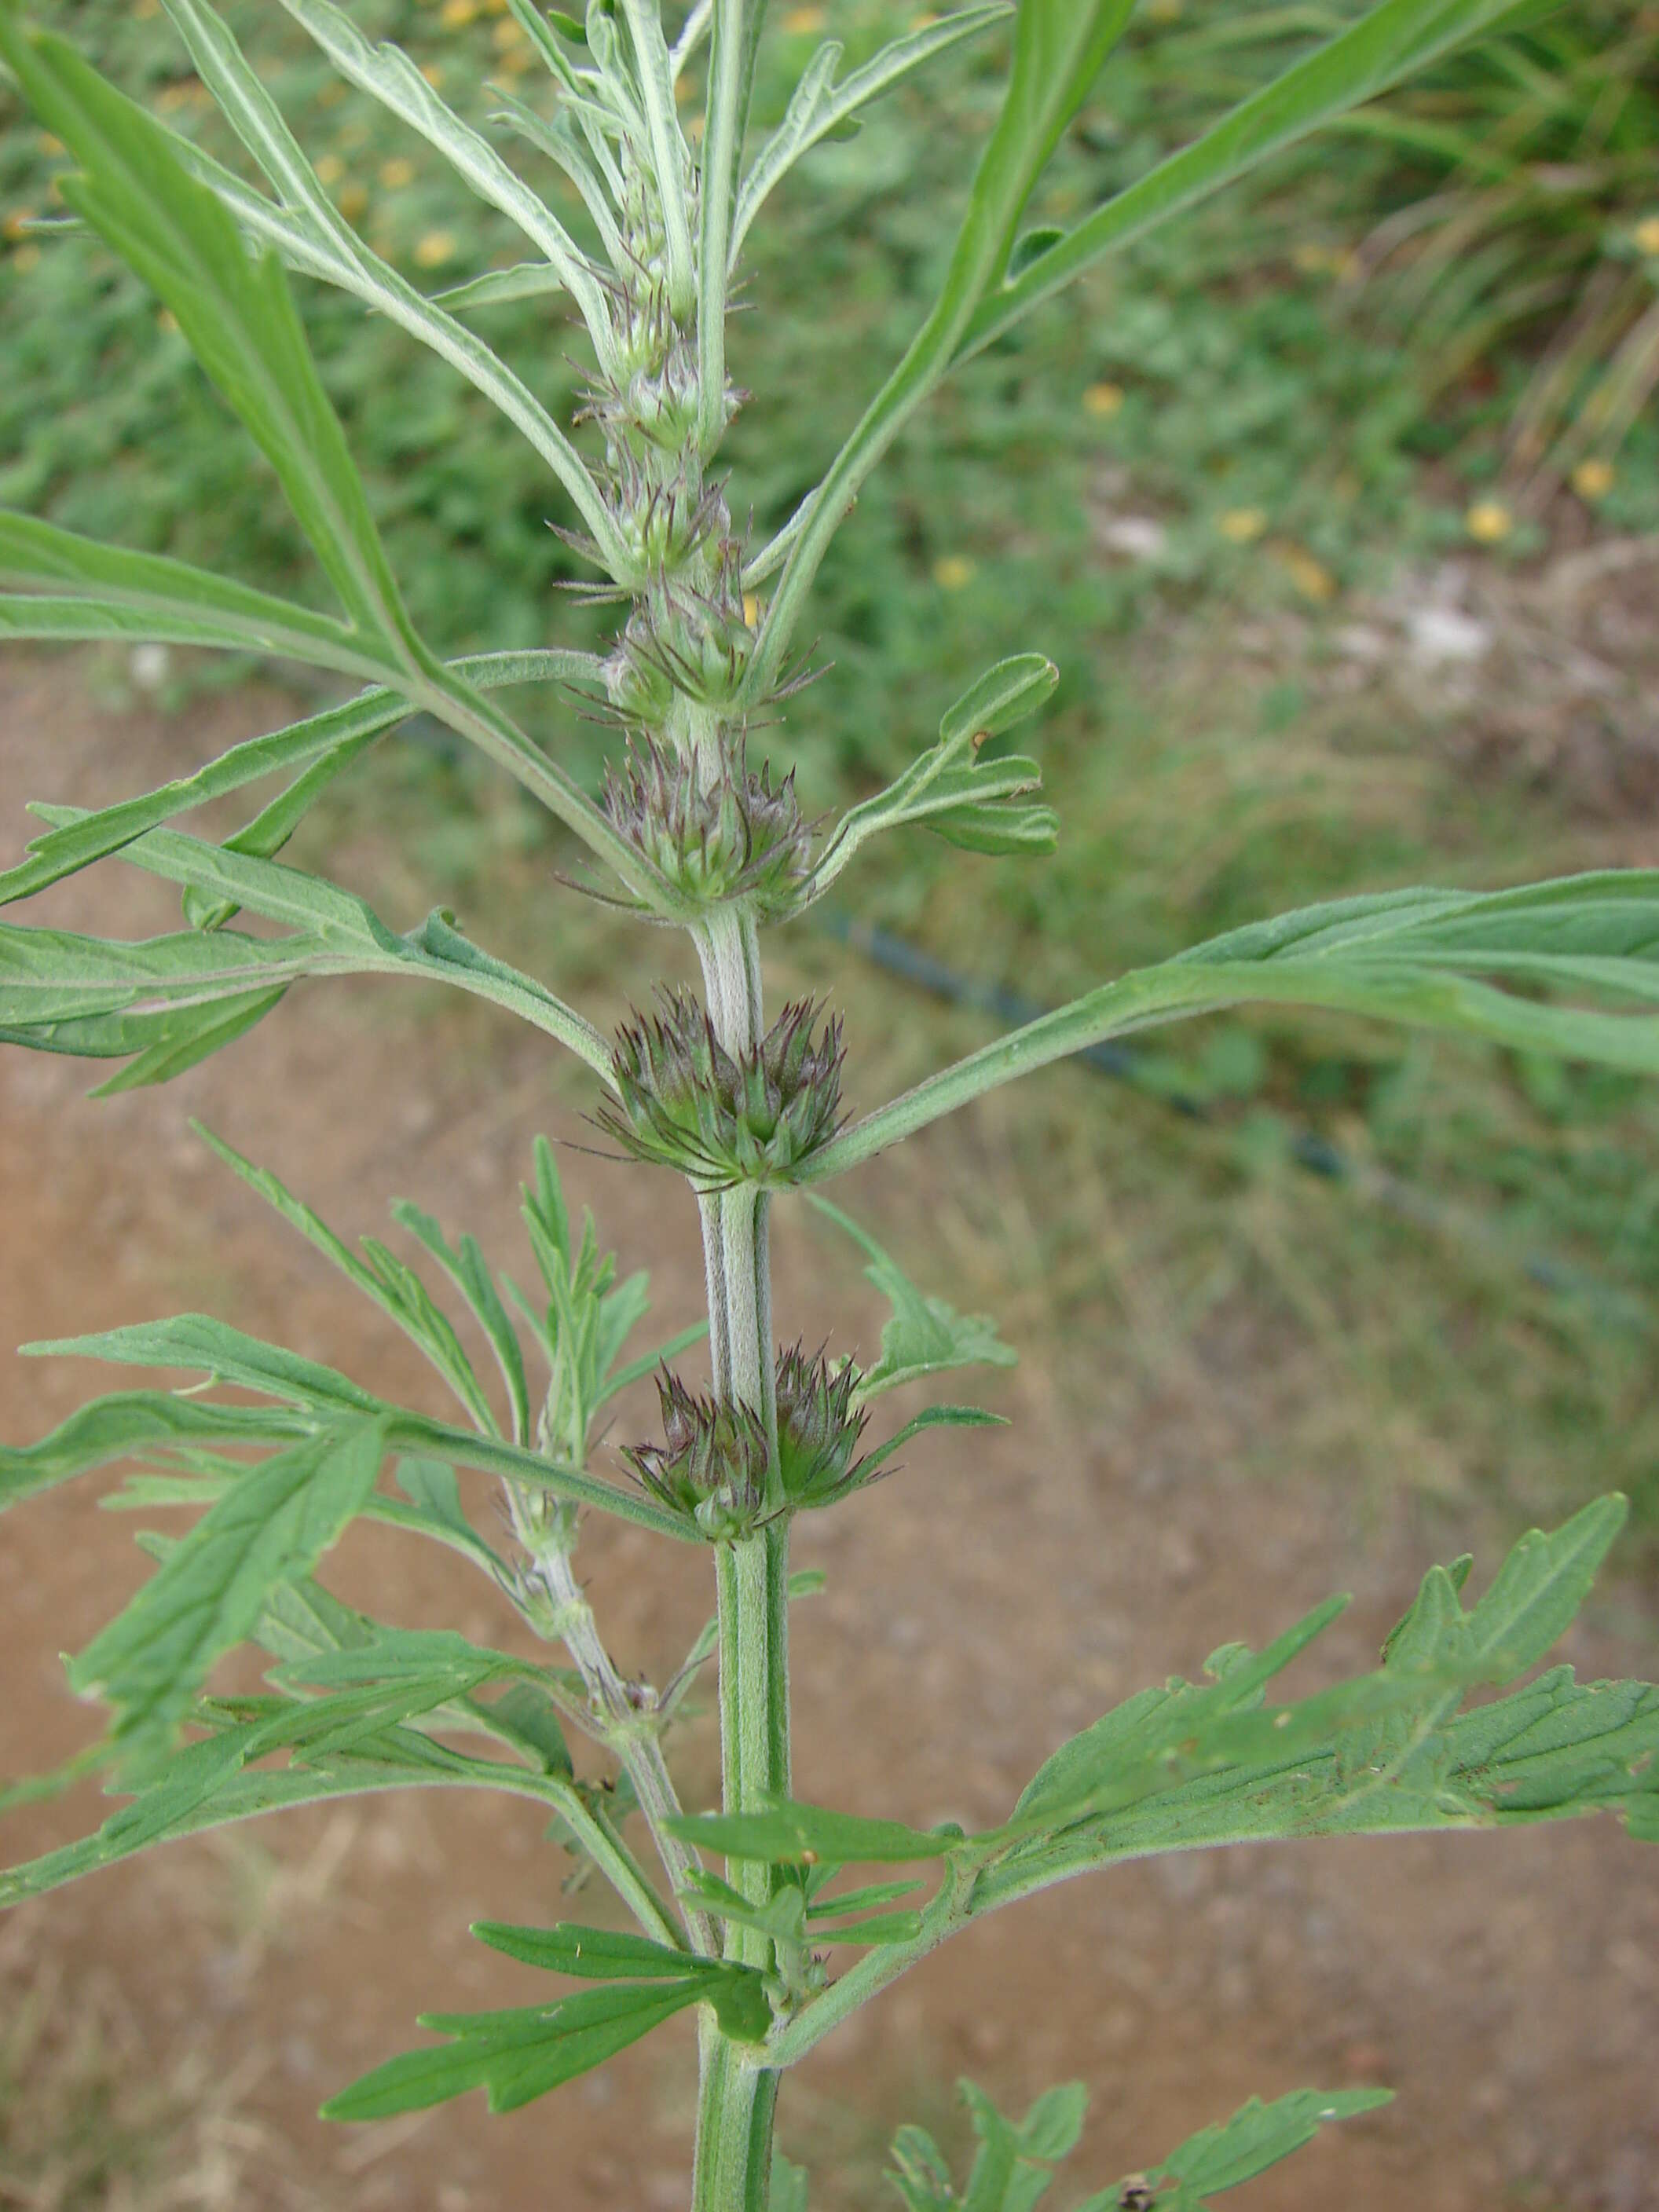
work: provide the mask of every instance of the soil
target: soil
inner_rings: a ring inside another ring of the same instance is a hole
[[[967,2073],[1012,2107],[1059,2078],[1083,2077],[1095,2100],[1068,2203],[1259,2093],[1383,2081],[1400,2093],[1392,2108],[1340,2129],[1237,2197],[1242,2211],[1480,2212],[1502,2205],[1638,2212],[1659,2201],[1652,2055],[1659,2033],[1659,1863],[1607,1820],[1486,1837],[1268,1847],[1128,1869],[1026,1903],[958,1938],[829,2042],[789,2086],[782,2140],[821,2173],[815,2208],[886,2203],[878,2148],[896,2122],[917,2118],[961,2140],[950,2084]],[[1383,1503],[1309,1481],[1231,1477],[1225,1424],[1243,1433],[1272,1382],[1249,1334],[1200,1347],[1212,1385],[1201,1423],[1173,1395],[1127,1431],[1048,1388],[1040,1344],[987,1395],[1012,1422],[988,1443],[924,1439],[899,1479],[800,1528],[799,1558],[830,1578],[795,1618],[799,1794],[922,1822],[996,1819],[1052,1746],[1120,1698],[1238,1637],[1259,1643],[1336,1586],[1356,1601],[1304,1664],[1304,1686],[1367,1664],[1429,1558],[1497,1541],[1490,1528],[1425,1522],[1409,1484]],[[544,1985],[468,1939],[470,1920],[557,1917],[563,1868],[530,1807],[432,1794],[324,1809],[167,1848],[24,1908],[6,1939],[52,1960],[58,2004],[111,1983],[145,2030],[139,2063],[233,2103],[242,2134],[226,2202],[242,2212],[546,2207],[562,2212],[670,2212],[684,2203],[695,2057],[684,2021],[552,2100],[492,2120],[477,2100],[375,2130],[330,2129],[313,2117],[322,2095],[415,2038],[417,2011],[532,2002]],[[296,996],[240,1046],[166,1089],[90,1103],[84,1063],[0,1055],[1,1340],[9,1345],[198,1307],[295,1346],[409,1401],[430,1401],[427,1376],[377,1316],[216,1164],[185,1125],[193,1114],[294,1186],[343,1233],[382,1230],[388,1201],[409,1194],[520,1269],[514,1193],[538,1128],[580,1146],[589,1136],[538,1041],[351,985]],[[7,1516],[0,1547],[0,1776],[53,1766],[94,1731],[65,1689],[58,1654],[81,1646],[145,1571],[128,1518],[97,1514],[83,1486]],[[0,755],[13,822],[26,791],[87,804],[155,781],[281,717],[277,702],[244,693],[174,716],[97,703],[60,663],[11,659],[0,671]],[[696,1634],[711,1602],[705,1561],[596,1524],[581,1558],[620,1663],[661,1679]],[[694,1216],[675,1186],[569,1150],[563,1170],[627,1265],[650,1267],[662,1334],[696,1313],[702,1284]],[[381,1618],[510,1638],[516,1624],[452,1556],[381,1530],[342,1545],[328,1578]],[[780,1328],[834,1322],[838,1346],[872,1345],[880,1316],[846,1256],[800,1209],[781,1206],[777,1232]],[[925,1228],[964,1139],[944,1131],[853,1179],[846,1203],[873,1224]],[[136,935],[178,925],[164,888],[111,867],[41,902],[31,917]],[[0,1360],[0,1434],[31,1438],[112,1380],[89,1365]],[[1622,1587],[1574,1628],[1564,1652],[1588,1675],[1651,1671],[1654,1645],[1640,1593]],[[8,1817],[0,1849],[12,1861],[80,1833],[106,1810],[91,1787]],[[716,1754],[706,1711],[677,1747],[688,1796],[709,1801]],[[963,1304],[994,1302],[993,1285],[939,1280]]]

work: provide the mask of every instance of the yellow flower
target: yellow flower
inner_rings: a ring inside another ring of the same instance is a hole
[[[337,106],[345,99],[348,88],[343,80],[331,76],[320,88],[316,96],[319,104],[327,106]]]
[[[402,190],[412,184],[416,173],[414,163],[405,157],[398,156],[388,160],[382,164],[379,173],[380,183],[389,190]]]
[[[463,27],[474,21],[478,12],[477,0],[445,0],[440,14],[442,25],[450,27]]]
[[[140,20],[150,20],[159,12],[160,0],[137,0],[134,14]]]
[[[1115,415],[1122,406],[1125,396],[1122,386],[1109,381],[1098,381],[1087,387],[1083,395],[1083,404],[1086,413],[1103,420]]]
[[[1572,472],[1571,482],[1574,490],[1586,501],[1595,501],[1605,496],[1613,489],[1616,474],[1613,464],[1606,459],[1593,456],[1580,462]]]
[[[34,218],[33,210],[24,208],[15,211],[5,218],[3,225],[0,225],[0,234],[9,240],[17,240],[25,235],[27,227]]]
[[[977,572],[976,565],[971,559],[961,555],[950,555],[943,557],[935,563],[933,573],[935,581],[941,589],[949,592],[958,592],[972,582]]]
[[[364,213],[369,205],[369,195],[366,187],[358,182],[346,184],[338,195],[338,206],[343,216],[349,222],[356,222]]]
[[[497,49],[504,52],[524,43],[527,36],[521,24],[515,18],[504,18],[495,25],[491,38]]]
[[[163,87],[157,96],[156,106],[161,112],[172,112],[191,103],[192,85],[174,83]]]
[[[426,268],[437,268],[453,258],[456,249],[454,238],[450,233],[438,230],[424,234],[416,246],[414,257],[418,265]]]
[[[1223,535],[1235,544],[1246,544],[1260,538],[1267,527],[1267,518],[1264,511],[1256,507],[1227,510],[1218,517],[1218,526]]]
[[[332,185],[339,182],[345,173],[345,163],[338,155],[329,153],[319,157],[315,165],[315,172],[319,180],[325,185]]]
[[[1321,605],[1335,598],[1338,587],[1335,579],[1309,551],[1291,542],[1275,548],[1273,556],[1303,597]]]
[[[810,35],[822,29],[825,21],[825,9],[819,6],[799,6],[790,10],[782,19],[782,27],[787,33],[798,35]]]
[[[501,57],[501,66],[509,76],[522,76],[535,66],[535,56],[527,44],[509,47]]]
[[[757,595],[751,592],[745,592],[743,600],[744,622],[751,630],[757,627],[760,612],[760,603]]]
[[[1477,501],[1468,508],[1465,516],[1465,526],[1470,537],[1483,544],[1496,544],[1509,536],[1513,526],[1513,518],[1508,507],[1496,500]]]
[[[11,265],[19,271],[26,271],[35,266],[40,257],[40,248],[31,240],[17,246],[10,256]]]
[[[432,88],[441,90],[444,77],[444,72],[441,65],[435,63],[429,63],[421,65],[421,75]]]
[[[1632,235],[1637,246],[1644,254],[1659,256],[1659,214],[1644,218],[1635,226]]]

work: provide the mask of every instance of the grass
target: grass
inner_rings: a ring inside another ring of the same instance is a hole
[[[817,807],[872,787],[929,740],[949,700],[999,653],[1040,647],[1064,672],[1036,742],[1066,829],[1053,862],[963,867],[918,836],[852,890],[863,912],[976,975],[1048,1000],[1266,910],[1350,889],[1435,878],[1473,884],[1645,854],[1631,810],[1592,799],[1583,749],[1616,764],[1640,753],[1639,692],[1579,691],[1561,674],[1585,640],[1535,600],[1549,556],[1601,532],[1659,529],[1659,443],[1650,409],[1601,415],[1583,333],[1613,331],[1636,393],[1656,258],[1642,249],[1659,73],[1659,14],[1577,0],[1525,40],[1458,63],[1235,198],[1147,244],[962,376],[901,444],[826,564],[814,612],[827,676],[774,737]],[[1654,1371],[1659,1107],[1632,1084],[1346,1029],[1273,1019],[1215,1024],[1147,1058],[1138,1091],[1062,1076],[939,1136],[976,1168],[972,1195],[933,1231],[1030,1339],[1116,1347],[1114,1412],[1126,1424],[1176,1391],[1241,1467],[1302,1462],[1541,1513],[1620,1481],[1659,1514]],[[260,471],[140,291],[82,240],[39,240],[16,224],[0,266],[0,501],[292,587],[296,556]],[[758,396],[732,441],[736,495],[770,522],[813,482],[864,397],[843,365],[895,357],[931,295],[951,204],[996,96],[990,52],[955,58],[785,188],[757,243],[732,368]],[[447,646],[587,639],[544,489],[487,410],[394,334],[320,294],[307,307],[417,614]],[[381,756],[313,831],[372,867],[375,832],[395,822],[424,882],[397,880],[395,904],[442,890],[501,943],[613,1000],[644,973],[640,943],[603,920],[539,921],[552,852],[536,817],[453,757],[415,747]],[[1055,216],[1130,176],[1328,20],[1329,10],[1153,0],[1048,187]],[[441,194],[417,147],[323,72],[276,10],[227,0],[342,200],[378,246],[427,283],[514,252],[496,219]],[[491,73],[540,98],[501,9],[362,0],[362,27],[406,40],[474,116]],[[96,58],[228,153],[153,7],[82,0],[76,30]],[[962,1013],[918,1024],[914,996],[873,982],[854,1038],[871,1097],[985,1028]],[[1410,668],[1409,628],[1439,562],[1472,561],[1490,653],[1460,693],[1455,667]],[[892,0],[852,1],[776,12],[762,106],[775,114],[823,26],[859,60],[893,25]],[[521,304],[481,323],[557,408],[578,382],[557,318]],[[54,155],[13,112],[0,137],[0,217],[48,209]],[[580,774],[595,774],[603,736],[552,708],[544,732]],[[1303,1132],[1340,1145],[1356,1175],[1323,1184],[1295,1164]],[[802,976],[829,983],[846,960],[805,930],[783,945]],[[1094,1352],[1075,1357],[1076,1388],[1102,1389]],[[1175,1091],[1206,1102],[1201,1121],[1170,1114]]]

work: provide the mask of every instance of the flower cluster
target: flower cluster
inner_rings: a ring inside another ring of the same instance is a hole
[[[615,828],[677,891],[702,902],[744,899],[761,920],[775,920],[794,910],[811,868],[811,831],[797,803],[793,771],[774,789],[768,766],[751,773],[742,742],[707,754],[695,748],[683,755],[647,738],[631,743],[620,773],[608,769],[603,804]]]
[[[769,1456],[764,1424],[757,1413],[743,1403],[695,1395],[665,1367],[657,1377],[665,1442],[626,1447],[623,1455],[644,1486],[671,1510],[687,1515],[711,1538],[743,1533],[750,1527],[764,1501]]]
[[[860,1377],[851,1360],[844,1360],[832,1371],[823,1351],[809,1358],[799,1343],[780,1356],[776,1370],[776,1401],[780,1468],[783,1490],[793,1504],[809,1508],[829,1505],[861,1486],[868,1463],[854,1458],[868,1419],[867,1412],[852,1404]]]
[[[687,992],[662,992],[659,1013],[623,1028],[611,1059],[620,1100],[599,1117],[599,1125],[637,1159],[678,1168],[707,1192],[747,1183],[764,1188],[796,1182],[803,1164],[830,1140],[838,1127],[843,1054],[838,1018],[814,1033],[820,1006],[811,1001],[788,1005],[757,1046],[735,1055],[722,1047],[703,1008]]]
[[[759,1411],[741,1401],[698,1395],[665,1367],[657,1376],[664,1441],[623,1447],[623,1456],[642,1485],[670,1510],[690,1518],[713,1540],[750,1534],[767,1502],[769,1456],[765,1422]],[[862,1485],[870,1463],[854,1458],[868,1416],[852,1404],[860,1376],[849,1360],[832,1370],[823,1352],[808,1357],[799,1344],[778,1355],[775,1374],[780,1510],[827,1507]]]

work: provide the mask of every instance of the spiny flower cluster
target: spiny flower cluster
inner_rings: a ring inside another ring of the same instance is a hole
[[[657,1378],[665,1442],[624,1448],[623,1456],[643,1486],[670,1510],[694,1517],[704,1533],[712,1537],[740,1533],[751,1526],[764,1501],[769,1456],[764,1425],[759,1414],[744,1403],[696,1395],[665,1367]]]
[[[811,869],[811,830],[801,816],[792,772],[774,789],[769,765],[751,773],[744,744],[722,744],[714,758],[696,748],[684,754],[645,737],[630,744],[620,772],[607,769],[603,805],[614,827],[676,890],[702,902],[744,899],[761,920],[773,921],[794,911]]]
[[[795,1182],[804,1164],[834,1137],[838,1124],[842,1057],[841,1022],[834,1018],[814,1034],[820,1006],[810,1001],[788,1005],[757,1046],[734,1056],[721,1045],[703,1008],[689,993],[663,991],[659,1016],[641,1018],[621,1030],[611,1060],[620,1101],[599,1116],[599,1125],[636,1158],[678,1169],[707,1192],[744,1183],[763,1187]]]
[[[852,1402],[861,1376],[851,1360],[842,1361],[833,1372],[823,1350],[809,1358],[799,1342],[778,1358],[775,1383],[779,1458],[783,1491],[792,1502],[808,1509],[830,1505],[862,1485],[868,1463],[854,1458],[869,1417]]]
[[[671,1510],[691,1517],[710,1539],[738,1537],[752,1530],[766,1504],[769,1459],[764,1420],[757,1410],[743,1401],[696,1395],[665,1367],[657,1376],[664,1442],[624,1447],[623,1456],[643,1486]],[[852,1404],[860,1376],[849,1360],[832,1371],[823,1352],[809,1358],[799,1344],[779,1354],[775,1371],[779,1478],[787,1506],[814,1510],[848,1495],[865,1480],[868,1463],[854,1458],[868,1416]]]

